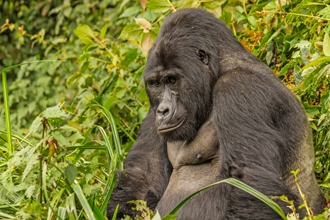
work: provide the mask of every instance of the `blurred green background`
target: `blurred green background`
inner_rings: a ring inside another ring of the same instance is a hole
[[[152,46],[164,18],[178,9],[186,7],[201,7],[213,13],[226,23],[243,45],[271,68],[276,75],[294,92],[304,105],[313,130],[316,159],[315,172],[325,196],[329,195],[330,138],[329,125],[329,107],[330,41],[329,37],[330,1],[324,0],[259,0],[202,0],[198,1],[188,0],[143,0],[139,1],[95,0],[64,0],[30,1],[18,0],[12,1],[0,0],[0,68],[7,77],[8,88],[0,87],[0,200],[0,219],[104,219],[104,212],[115,183],[115,169],[122,169],[123,160],[137,137],[138,129],[149,108],[142,75],[148,49]],[[8,123],[5,119],[5,111],[10,115],[12,143],[8,143]],[[7,71],[5,68],[21,63],[27,63]],[[9,110],[4,105],[4,98],[8,98]]]

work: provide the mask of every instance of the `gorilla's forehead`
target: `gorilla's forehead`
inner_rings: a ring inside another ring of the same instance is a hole
[[[181,40],[174,42],[169,43],[164,40],[163,42],[161,38],[151,50],[146,64],[145,73],[153,72],[172,71],[177,71],[178,69],[182,69],[186,68],[187,63],[193,63],[194,52],[194,48],[186,46],[184,44]]]

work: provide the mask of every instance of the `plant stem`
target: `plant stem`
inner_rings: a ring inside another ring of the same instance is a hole
[[[43,184],[42,178],[43,168],[43,158],[42,154],[43,148],[43,144],[44,143],[40,144],[40,154],[39,159],[40,157],[39,166],[39,183],[40,187],[39,198],[39,203],[42,204],[43,190],[43,186],[42,188]]]
[[[10,114],[9,108],[8,93],[7,83],[6,74],[6,69],[3,69],[2,72],[2,77],[3,95],[4,99],[5,115],[6,121],[7,139],[8,144],[7,151],[8,157],[10,157],[11,156],[13,152],[12,141],[11,129]]]
[[[304,207],[305,207],[308,218],[308,220],[312,220],[312,215],[308,206],[305,194],[302,193],[304,192],[302,192],[299,184],[298,181],[297,175],[299,171],[299,169],[294,172],[292,172],[294,176],[294,180],[297,187],[298,191],[300,195],[303,200]]]
[[[278,12],[280,11],[265,11],[266,13],[281,14],[287,15],[298,16],[310,18],[314,19],[318,19],[326,21],[330,21],[330,19],[329,18],[325,18],[318,16],[310,15],[295,13],[282,11]]]

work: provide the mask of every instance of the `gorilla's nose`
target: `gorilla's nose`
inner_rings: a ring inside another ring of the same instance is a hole
[[[172,107],[169,102],[164,102],[160,104],[157,109],[157,114],[158,120],[160,120],[165,118],[171,115],[173,111],[172,108]]]

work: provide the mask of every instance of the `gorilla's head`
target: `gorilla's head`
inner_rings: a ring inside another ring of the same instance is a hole
[[[219,64],[218,35],[209,31],[215,29],[213,25],[224,25],[211,14],[203,12],[201,17],[195,15],[191,11],[180,10],[170,16],[165,20],[158,37],[153,47],[150,51],[144,74],[147,91],[150,101],[151,107],[151,111],[155,111],[157,131],[167,140],[191,140],[195,135],[200,126],[207,119],[212,108],[212,94],[213,88],[219,76]],[[196,13],[201,13],[201,10],[196,10]]]

